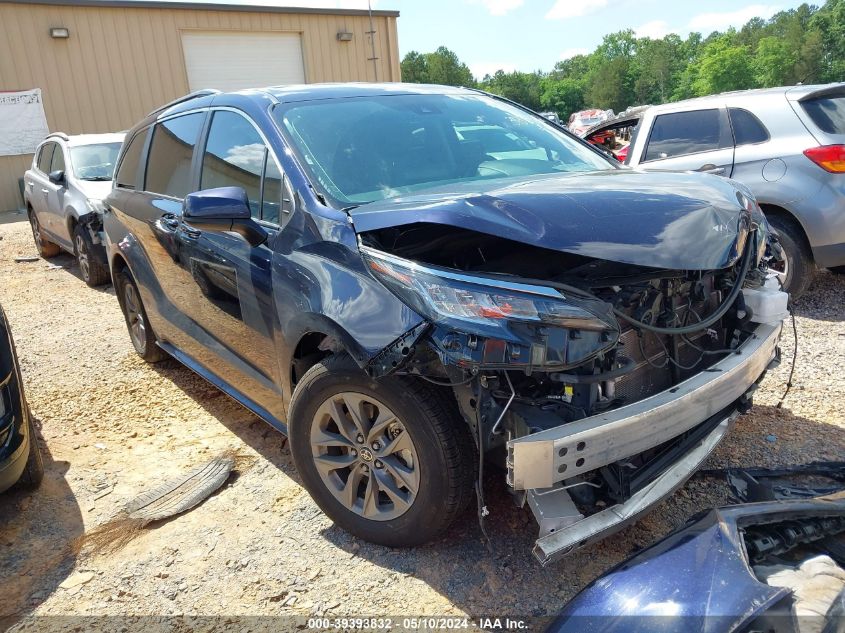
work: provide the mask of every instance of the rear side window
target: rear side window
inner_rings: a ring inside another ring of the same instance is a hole
[[[65,171],[65,163],[63,150],[60,146],[56,144],[53,153],[49,172],[56,171]]]
[[[148,131],[144,130],[133,137],[123,156],[115,177],[115,182],[116,186],[129,189],[136,189],[141,156],[146,139]]]
[[[845,95],[836,96],[802,101],[801,105],[815,124],[822,131],[829,134],[845,134]]]
[[[46,143],[40,149],[38,161],[38,169],[42,172],[49,173],[52,159],[53,150],[55,146],[55,143]]]
[[[764,142],[770,139],[769,134],[762,122],[753,114],[747,110],[739,108],[729,108],[728,112],[730,117],[733,130],[735,143],[737,146]]]
[[[657,160],[720,149],[731,145],[721,126],[721,115],[718,109],[703,110],[672,113],[657,116],[650,135],[644,161]]]
[[[167,120],[155,126],[148,156],[145,183],[145,190],[176,198],[183,198],[191,191],[191,165],[193,153],[204,118],[204,113],[194,113]]]

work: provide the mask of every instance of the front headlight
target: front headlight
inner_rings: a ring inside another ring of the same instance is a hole
[[[501,337],[511,323],[534,323],[580,330],[595,331],[615,330],[618,326],[601,318],[584,307],[575,304],[556,289],[552,288],[467,275],[448,270],[430,267],[363,246],[361,251],[369,270],[411,308],[432,322],[449,324],[458,329],[469,329],[473,332]]]

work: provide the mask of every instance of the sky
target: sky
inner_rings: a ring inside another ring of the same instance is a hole
[[[706,35],[715,30],[723,30],[731,26],[740,27],[752,17],[769,18],[778,11],[799,6],[801,2],[783,1],[771,4],[730,0],[710,0],[703,2],[652,0],[382,0],[374,8],[399,9],[399,45],[402,56],[411,50],[428,52],[443,44],[457,53],[478,79],[501,68],[506,71],[550,70],[557,61],[578,54],[592,52],[606,33],[633,28],[637,35],[658,38],[672,32],[685,36],[693,30]]]
[[[591,52],[601,41],[603,35],[628,28],[634,29],[638,36],[660,37],[673,31],[684,37],[693,30],[706,35],[715,30],[724,30],[731,26],[739,28],[752,17],[769,18],[778,11],[797,7],[803,2],[791,0],[758,1],[726,0],[709,0],[702,2],[681,0],[372,0],[372,9],[400,10],[398,25],[400,54],[404,56],[408,51],[431,52],[442,44],[454,51],[478,79],[499,69],[510,71],[550,70],[557,61],[581,53]],[[368,0],[222,0],[231,3],[366,9]]]

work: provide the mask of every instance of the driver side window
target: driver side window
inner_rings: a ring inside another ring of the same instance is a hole
[[[65,164],[64,155],[62,147],[56,144],[53,154],[50,168],[49,172],[59,171],[57,170],[65,171]]]
[[[253,219],[279,224],[282,176],[273,157],[259,133],[248,119],[236,112],[221,110],[214,111],[202,160],[200,190],[230,186],[242,187],[246,193]]]

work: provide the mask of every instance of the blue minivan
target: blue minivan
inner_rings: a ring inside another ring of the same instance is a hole
[[[202,90],[152,112],[126,135],[103,219],[111,270],[132,343],[147,362],[176,358],[287,435],[303,483],[320,507],[340,526],[365,539],[390,546],[411,546],[436,538],[473,499],[484,517],[483,466],[496,462],[517,503],[528,505],[541,524],[535,554],[544,563],[622,527],[677,488],[722,439],[770,364],[776,361],[786,298],[765,272],[778,251],[753,195],[741,184],[703,173],[641,173],[621,167],[559,126],[511,102],[475,90],[402,84],[280,86],[228,94]]]

